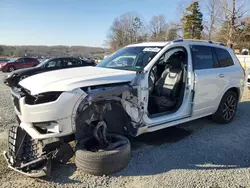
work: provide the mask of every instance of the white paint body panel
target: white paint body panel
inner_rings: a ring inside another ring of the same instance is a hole
[[[64,69],[46,72],[29,77],[19,82],[20,85],[30,91],[32,95],[53,91],[70,91],[76,88],[98,85],[115,83],[126,82],[132,81],[135,77],[136,73],[132,71],[128,71],[122,70],[112,69],[96,67],[79,67],[75,68]]]
[[[244,80],[241,68],[237,59],[231,50],[230,52],[236,65],[231,67],[193,71],[192,60],[189,45],[201,45],[201,42],[177,42],[175,43],[163,42],[161,43],[146,43],[131,45],[129,46],[162,46],[164,47],[148,64],[144,69],[143,73],[136,75],[136,72],[95,67],[86,67],[58,70],[40,74],[29,77],[21,81],[20,85],[29,90],[32,95],[53,91],[64,91],[60,97],[56,101],[37,105],[26,105],[22,97],[19,102],[20,103],[21,113],[16,112],[22,122],[21,127],[27,131],[34,139],[42,139],[62,136],[74,133],[75,129],[75,125],[74,120],[77,108],[81,100],[85,98],[87,94],[78,88],[97,85],[135,81],[138,89],[138,106],[143,106],[142,110],[143,116],[139,118],[139,113],[133,111],[135,109],[126,109],[136,117],[133,119],[141,119],[143,127],[139,127],[137,135],[144,133],[158,130],[203,117],[214,113],[218,107],[220,101],[225,92],[232,87],[236,87],[240,92],[241,98],[244,86]],[[179,109],[174,113],[168,115],[164,115],[156,117],[150,117],[147,111],[148,99],[149,95],[148,90],[148,82],[149,72],[155,63],[161,56],[164,52],[174,47],[182,47],[186,49],[188,54],[186,86],[183,103]],[[33,122],[57,121],[59,127],[56,127],[55,130],[61,130],[61,133],[41,134],[34,129]],[[206,43],[202,43],[202,45],[209,46],[223,47],[221,45]],[[218,77],[221,73],[225,77]],[[130,107],[126,105],[125,109]]]
[[[55,137],[59,137],[71,134],[75,131],[74,121],[74,115],[79,103],[87,96],[86,93],[79,89],[77,89],[70,92],[63,92],[57,100],[52,102],[42,104],[32,105],[25,104],[25,100],[24,97],[19,99],[20,109],[21,113],[15,109],[16,113],[22,123],[19,125],[35,139],[43,139]],[[34,128],[33,123],[48,122],[51,121],[55,121],[57,126],[56,128],[61,131],[60,133],[56,132],[48,134],[41,134]]]

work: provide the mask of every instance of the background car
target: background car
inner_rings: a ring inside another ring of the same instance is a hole
[[[0,70],[3,72],[11,72],[17,69],[27,68],[29,67],[33,67],[39,64],[40,62],[35,58],[25,57],[23,58],[19,58],[15,60],[11,60],[7,62],[1,63],[0,64]]]
[[[4,62],[8,62],[10,60],[7,58],[0,58],[0,63]]]
[[[250,74],[248,74],[247,85],[247,86],[250,91]]]
[[[72,57],[61,57],[57,58],[47,59],[41,62],[38,66],[24,69],[20,70],[17,70],[12,72],[4,79],[4,83],[9,86],[12,87],[17,86],[18,82],[23,79],[29,76],[44,72],[60,69],[69,68],[79,67],[88,66],[95,66],[96,64],[92,61],[88,59],[83,59]]]

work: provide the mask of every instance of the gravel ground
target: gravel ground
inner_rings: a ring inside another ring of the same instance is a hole
[[[77,170],[73,163],[66,165],[54,166],[51,177],[40,179],[32,179],[19,174],[7,168],[7,166],[2,155],[0,157],[0,187],[81,187],[123,187],[134,188],[141,187],[145,188],[160,187],[209,187],[213,188],[226,187],[250,187],[250,147],[250,121],[249,113],[250,109],[250,94],[247,89],[240,104],[236,118],[231,124],[225,125],[218,125],[205,118],[195,121],[183,124],[177,127],[167,129],[157,132],[143,135],[132,140],[133,149],[131,162],[127,168],[121,172],[111,176],[106,176],[98,177],[86,174]],[[0,73],[0,153],[5,149],[6,135],[6,128],[15,123],[12,105],[8,88],[2,84],[2,79],[5,74]]]

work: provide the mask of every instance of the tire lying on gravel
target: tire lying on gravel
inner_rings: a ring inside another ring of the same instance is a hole
[[[85,172],[94,175],[106,175],[114,173],[119,171],[125,168],[128,164],[130,160],[131,156],[131,146],[129,141],[126,137],[118,135],[111,135],[109,136],[111,143],[105,150],[100,150],[96,151],[92,149],[95,148],[95,145],[98,145],[97,141],[94,137],[79,141],[76,146],[75,161],[76,167]]]

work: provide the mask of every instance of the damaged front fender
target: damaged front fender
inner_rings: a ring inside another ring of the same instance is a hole
[[[136,87],[132,87],[129,83],[120,83],[118,84],[111,84],[107,85],[84,88],[82,88],[87,95],[86,98],[83,99],[78,108],[75,118],[76,131],[75,132],[77,139],[81,139],[81,137],[89,136],[93,136],[93,130],[96,125],[96,122],[103,121],[103,120],[107,123],[108,131],[114,133],[124,134],[125,133],[134,135],[136,131],[138,125],[142,119],[143,110],[138,106],[138,92]]]

